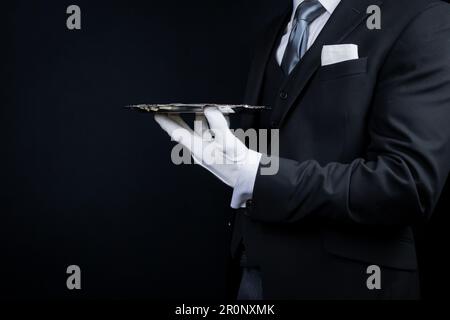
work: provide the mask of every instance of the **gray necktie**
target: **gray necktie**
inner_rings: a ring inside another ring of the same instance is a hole
[[[325,11],[324,7],[316,0],[304,0],[297,8],[294,17],[289,41],[284,54],[281,66],[285,74],[290,74],[307,50],[309,31],[309,24],[312,22]]]

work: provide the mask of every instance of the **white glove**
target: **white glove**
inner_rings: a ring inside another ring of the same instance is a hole
[[[240,176],[255,175],[261,156],[261,154],[246,147],[231,131],[227,120],[221,112],[215,107],[207,107],[204,112],[204,116],[200,115],[196,117],[195,125],[193,130],[184,122],[180,116],[174,115],[167,115],[155,114],[155,121],[166,131],[173,140],[181,144],[190,152],[194,162],[205,168],[233,189],[236,185]]]

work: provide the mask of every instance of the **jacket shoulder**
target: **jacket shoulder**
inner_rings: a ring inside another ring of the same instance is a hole
[[[443,10],[442,14],[447,14],[450,7],[450,4],[444,1],[438,0],[383,0],[382,5],[384,8],[400,18],[401,16],[405,17],[405,16],[411,19],[432,8],[437,7]]]

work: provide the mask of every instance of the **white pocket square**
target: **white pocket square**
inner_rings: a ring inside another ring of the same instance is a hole
[[[359,58],[358,53],[358,46],[354,44],[340,44],[338,45],[324,45],[322,49],[321,58],[321,65],[324,66],[334,64],[345,61],[357,59]]]

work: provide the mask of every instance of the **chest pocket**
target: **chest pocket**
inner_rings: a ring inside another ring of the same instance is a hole
[[[367,72],[367,57],[357,59],[353,60],[350,60],[334,64],[323,66],[318,70],[318,76],[320,81],[325,81],[337,79],[360,74],[363,74]]]

